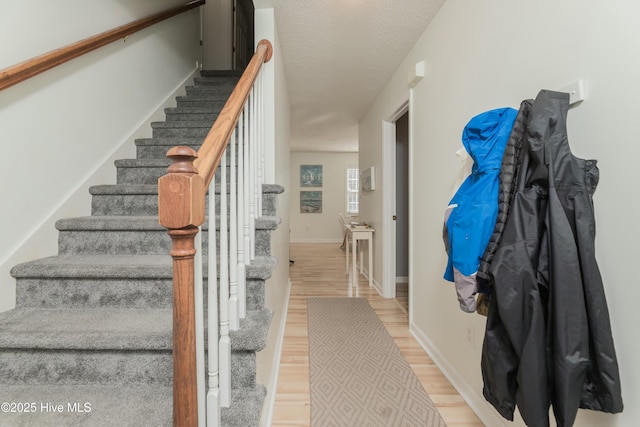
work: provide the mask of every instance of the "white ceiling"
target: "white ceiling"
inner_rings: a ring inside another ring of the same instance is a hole
[[[442,0],[254,0],[256,7],[274,7],[291,104],[291,151],[358,151],[358,122],[445,1]]]

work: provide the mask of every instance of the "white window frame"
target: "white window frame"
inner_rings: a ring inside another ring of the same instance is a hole
[[[345,208],[346,216],[354,217],[359,215],[359,169],[356,167],[347,167],[345,175],[345,194],[346,192]],[[352,208],[355,203],[355,210]],[[355,201],[352,199],[355,198]]]

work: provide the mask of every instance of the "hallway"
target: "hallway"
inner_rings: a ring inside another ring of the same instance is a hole
[[[294,263],[290,268],[291,288],[272,425],[276,426],[310,426],[310,405],[306,300],[308,296],[363,297],[367,299],[393,338],[440,412],[448,427],[479,427],[483,424],[433,363],[429,357],[411,335],[408,329],[408,319],[397,300],[381,298],[373,288],[369,288],[367,280],[361,276],[357,288],[350,287],[350,278],[345,273],[345,253],[339,247],[339,243],[292,243],[290,256]]]

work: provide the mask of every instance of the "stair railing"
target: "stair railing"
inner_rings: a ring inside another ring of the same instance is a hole
[[[150,26],[205,4],[205,0],[193,0],[185,4],[132,22],[109,30],[76,42],[17,64],[0,70],[0,91],[10,87],[46,71],[85,54],[142,30]]]
[[[273,48],[268,40],[262,40],[240,79],[197,153],[192,148],[181,146],[172,148],[166,154],[172,161],[167,172],[158,182],[159,220],[172,239],[173,279],[173,426],[220,426],[220,407],[229,407],[231,400],[231,351],[229,332],[239,327],[240,320],[246,313],[245,268],[255,256],[255,220],[261,212],[264,143],[263,130],[262,65],[270,60]],[[207,348],[205,352],[202,243],[201,228],[208,229]],[[219,251],[216,245],[216,228],[220,228]],[[208,215],[205,215],[205,196],[208,191]],[[218,187],[220,202],[216,201],[216,187]],[[205,375],[205,353],[208,367]],[[216,175],[221,179],[218,186]]]

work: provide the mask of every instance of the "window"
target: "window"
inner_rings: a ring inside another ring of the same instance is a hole
[[[359,170],[356,168],[348,168],[347,171],[346,178],[347,202],[346,200],[347,210],[346,208],[347,215],[357,215],[359,211]]]

